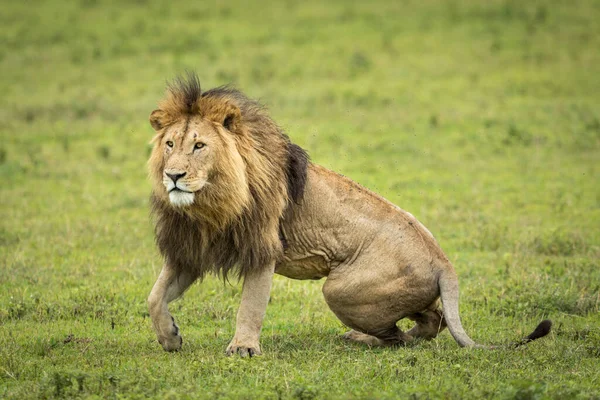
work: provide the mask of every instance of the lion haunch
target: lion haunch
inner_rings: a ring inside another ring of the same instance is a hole
[[[177,298],[195,281],[210,272],[226,278],[231,272],[244,280],[241,305],[238,312],[235,335],[227,349],[227,354],[260,355],[259,337],[274,272],[297,280],[326,278],[323,290],[326,302],[339,319],[352,329],[343,337],[372,345],[400,344],[418,337],[432,340],[446,325],[460,346],[484,347],[473,342],[463,330],[458,314],[458,281],[454,269],[430,232],[410,214],[347,178],[309,162],[306,152],[290,141],[261,105],[234,89],[222,87],[202,92],[197,76],[190,74],[169,84],[166,96],[151,114],[150,122],[156,133],[149,162],[150,177],[153,185],[151,200],[157,244],[164,259],[164,266],[148,299],[150,314],[159,341],[167,351],[179,350],[183,341],[168,309],[168,303]],[[552,324],[545,320],[532,334],[514,345],[519,345],[546,335]],[[405,334],[395,324],[405,317],[415,321],[415,326]],[[444,307],[439,309],[440,296]]]

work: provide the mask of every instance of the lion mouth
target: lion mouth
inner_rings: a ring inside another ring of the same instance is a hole
[[[193,192],[181,189],[177,187],[175,187],[171,189],[167,192],[169,193],[176,192],[189,193],[193,193]]]

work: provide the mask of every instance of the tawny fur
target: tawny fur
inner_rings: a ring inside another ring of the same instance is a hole
[[[460,346],[482,347],[469,338],[462,327],[458,310],[458,279],[453,267],[430,232],[410,214],[347,178],[309,162],[305,152],[291,142],[260,105],[238,91],[225,87],[202,92],[197,77],[191,74],[185,79],[179,79],[169,86],[167,96],[149,118],[156,132],[149,168],[153,184],[152,209],[156,224],[156,242],[166,262],[148,300],[150,313],[159,342],[169,351],[180,349],[182,341],[178,328],[168,311],[168,303],[178,297],[197,279],[211,272],[226,278],[231,271],[244,278],[242,301],[237,317],[236,332],[226,354],[260,355],[259,337],[274,272],[297,280],[326,278],[323,293],[328,305],[341,321],[352,329],[345,338],[371,345],[387,345],[404,343],[414,338],[433,339],[446,325]],[[545,320],[536,330],[517,345],[542,337],[549,332],[551,324]],[[403,317],[415,321],[417,325],[405,334],[396,325]],[[444,307],[442,312],[439,307],[440,297]]]

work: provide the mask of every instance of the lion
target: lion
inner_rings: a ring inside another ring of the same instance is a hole
[[[148,298],[149,313],[159,342],[166,351],[178,351],[183,344],[179,329],[168,309],[168,304],[182,295],[192,283],[212,272],[226,280],[231,273],[243,281],[241,304],[237,313],[235,333],[226,350],[227,355],[253,356],[261,354],[259,339],[273,279],[275,273],[294,279],[326,279],[322,291],[327,304],[340,321],[351,329],[344,338],[370,345],[402,345],[416,338],[433,339],[447,326],[455,341],[462,347],[490,347],[475,343],[464,331],[459,316],[459,291],[457,274],[432,234],[411,214],[347,178],[311,162],[303,149],[292,143],[261,105],[235,89],[225,86],[202,92],[198,78],[193,72],[168,84],[166,96],[149,117],[155,131],[149,169],[152,184],[151,207],[155,223],[156,243],[164,259],[164,265]],[[531,334],[513,345],[520,345],[548,334],[552,323],[545,319]],[[405,333],[396,324],[404,318],[412,319],[416,325]]]

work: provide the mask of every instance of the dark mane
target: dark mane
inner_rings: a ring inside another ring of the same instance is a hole
[[[172,105],[176,106],[179,112],[190,114],[197,113],[197,106],[202,94],[200,82],[196,74],[190,71],[187,71],[184,76],[180,75],[176,77],[173,81],[167,83],[167,88],[172,100]]]
[[[280,235],[280,225],[294,206],[302,200],[305,186],[309,161],[307,153],[300,147],[294,144],[278,125],[270,118],[265,107],[255,100],[249,98],[240,91],[229,86],[221,86],[202,93],[197,75],[188,72],[185,77],[178,77],[169,84],[167,96],[159,105],[166,127],[170,123],[196,115],[221,123],[227,130],[222,131],[237,143],[236,147],[245,164],[249,197],[248,202],[240,213],[234,214],[231,206],[237,197],[230,193],[232,186],[215,182],[203,192],[196,194],[197,202],[188,210],[177,209],[171,206],[166,198],[160,195],[162,171],[159,167],[160,153],[152,156],[157,158],[156,166],[149,164],[156,187],[151,198],[152,213],[155,221],[156,243],[163,256],[174,268],[192,273],[201,278],[207,273],[214,273],[226,279],[232,271],[238,278],[280,259],[284,251],[284,240]],[[231,115],[236,121],[230,130],[226,123]],[[225,168],[217,175],[227,179],[229,169]]]
[[[299,146],[290,142],[289,141],[288,150],[288,167],[286,172],[288,187],[288,195],[290,199],[297,203],[299,203],[303,196],[307,177],[307,169],[309,161],[309,157],[306,151]]]

